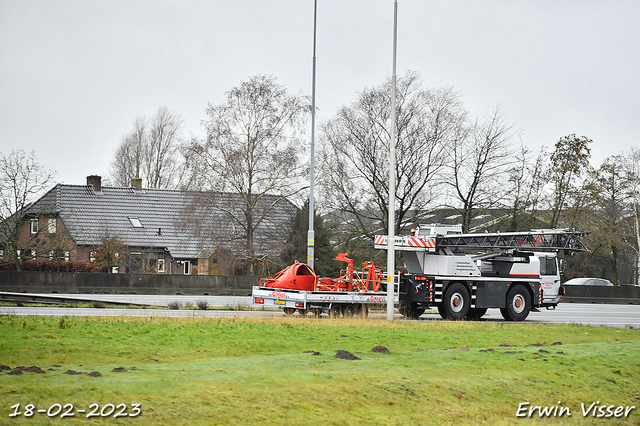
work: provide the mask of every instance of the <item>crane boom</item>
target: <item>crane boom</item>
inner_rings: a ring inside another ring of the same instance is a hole
[[[440,249],[446,248],[460,252],[484,250],[495,250],[526,249],[576,251],[584,252],[589,251],[580,239],[589,232],[577,229],[546,229],[542,230],[533,230],[525,232],[487,233],[444,235],[438,235],[430,237],[410,236],[396,237],[395,244],[399,251],[420,251],[435,252]],[[385,249],[387,237],[383,235],[377,235],[374,240],[375,248]]]

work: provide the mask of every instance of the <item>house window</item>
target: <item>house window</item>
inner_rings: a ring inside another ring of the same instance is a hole
[[[25,249],[24,252],[24,258],[27,259],[36,259],[37,256],[36,251],[37,250],[31,249]]]
[[[49,260],[62,260],[68,262],[70,261],[70,251],[56,250],[54,251],[50,251],[49,254]]]
[[[57,223],[56,218],[49,218],[48,221],[47,232],[50,234],[55,234],[57,231]]]
[[[165,271],[165,260],[163,259],[158,259],[156,268],[158,273],[164,273]]]
[[[30,222],[30,233],[33,234],[37,234],[38,232],[38,219],[32,219]]]
[[[131,223],[134,228],[142,228],[143,226],[139,218],[129,217],[129,219]]]
[[[2,249],[0,249],[0,259],[4,259],[4,250]]]
[[[184,275],[191,275],[191,262],[189,261],[184,261]]]

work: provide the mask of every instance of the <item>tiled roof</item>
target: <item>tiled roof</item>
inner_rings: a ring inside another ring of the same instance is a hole
[[[220,246],[231,250],[238,254],[242,253],[245,244],[240,227],[231,220],[231,214],[243,219],[243,214],[237,205],[242,199],[238,194],[189,192],[174,190],[142,189],[115,187],[102,187],[100,191],[95,191],[93,186],[58,184],[28,209],[27,214],[58,214],[76,244],[82,246],[93,246],[101,244],[101,238],[115,236],[129,246],[167,249],[174,258],[196,258],[203,248]],[[258,206],[254,215],[257,220],[261,205],[276,204],[255,232],[255,254],[276,254],[285,241],[297,209],[287,200],[279,200],[274,196],[266,195]],[[214,204],[226,206],[225,211],[215,207],[207,200],[214,200]],[[135,227],[130,219],[138,219],[142,227]]]

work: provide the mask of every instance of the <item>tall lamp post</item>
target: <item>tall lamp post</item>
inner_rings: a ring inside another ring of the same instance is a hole
[[[307,263],[313,270],[314,266],[314,209],[314,169],[315,163],[314,159],[315,151],[315,96],[316,74],[316,34],[317,0],[314,0],[314,19],[313,42],[312,98],[311,135],[310,164],[310,183],[309,206],[309,226],[307,242]]]
[[[389,149],[389,200],[388,215],[387,280],[387,319],[392,322],[394,318],[394,287],[395,265],[395,251],[394,247],[395,233],[395,189],[396,183],[395,179],[396,157],[395,141],[396,139],[396,62],[397,40],[397,19],[398,1],[394,0],[394,18],[393,41],[392,91],[391,98],[391,125]]]

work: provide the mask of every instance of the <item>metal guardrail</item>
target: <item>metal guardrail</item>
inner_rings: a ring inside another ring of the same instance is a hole
[[[58,296],[54,294],[49,295],[22,293],[4,292],[0,292],[0,300],[5,301],[28,303],[59,304],[95,303],[99,303],[119,305],[128,305],[151,306],[147,304],[132,302],[123,303],[122,301],[108,301],[108,300],[74,297]]]

